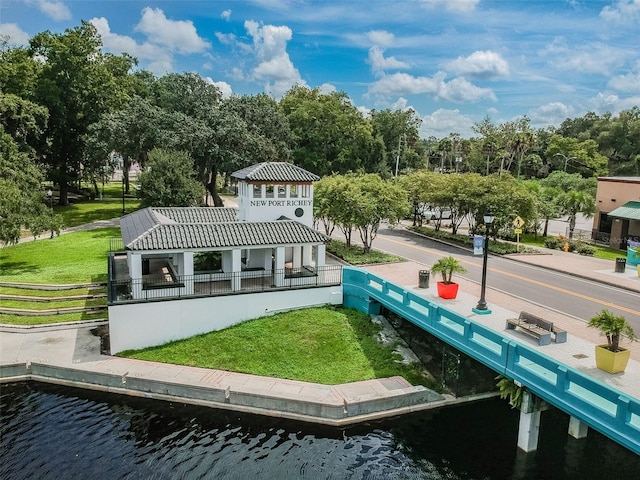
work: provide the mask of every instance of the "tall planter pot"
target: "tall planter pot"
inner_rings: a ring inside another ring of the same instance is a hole
[[[614,352],[608,349],[606,344],[604,345],[599,345],[595,347],[596,367],[609,373],[619,373],[624,371],[630,358],[631,351],[620,347],[620,351]]]
[[[455,283],[451,283],[437,282],[437,289],[439,297],[445,299],[455,299],[457,296],[459,284]]]

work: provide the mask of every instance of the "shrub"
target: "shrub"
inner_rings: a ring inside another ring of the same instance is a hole
[[[594,256],[596,252],[596,249],[590,245],[580,242],[576,245],[576,252],[580,254],[581,255],[590,256]]]

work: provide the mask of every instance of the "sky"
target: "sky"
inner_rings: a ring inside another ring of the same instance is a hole
[[[527,116],[535,129],[559,125],[564,119],[580,117],[589,112],[616,114],[620,111],[640,105],[640,0],[202,0],[198,1],[78,0],[0,0],[0,34],[9,36],[13,45],[26,45],[32,35],[47,30],[57,33],[80,25],[82,20],[93,22],[102,38],[104,50],[115,54],[125,52],[137,58],[141,67],[159,76],[171,72],[195,72],[220,88],[224,95],[268,93],[278,99],[295,84],[327,92],[346,91],[353,104],[365,114],[371,110],[412,108],[422,121],[420,136],[442,138],[455,131],[465,138],[474,137],[473,126],[488,116],[495,125]]]

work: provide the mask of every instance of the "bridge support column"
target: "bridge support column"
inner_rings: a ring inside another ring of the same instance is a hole
[[[574,417],[570,417],[568,432],[571,437],[578,439],[585,438],[588,432],[588,425],[578,419]]]
[[[535,399],[530,392],[524,390],[520,414],[517,446],[525,452],[537,451],[539,433],[541,409],[536,404]]]

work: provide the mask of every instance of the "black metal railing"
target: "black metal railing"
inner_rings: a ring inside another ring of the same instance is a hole
[[[256,270],[231,273],[210,273],[172,276],[154,275],[145,276],[141,279],[108,280],[108,296],[110,304],[195,297],[215,296],[281,290],[323,287],[340,285],[342,280],[342,265],[327,265],[319,268],[305,267],[293,269],[269,270]],[[109,271],[113,271],[110,266]]]

